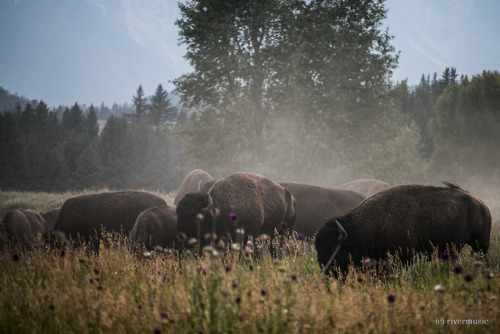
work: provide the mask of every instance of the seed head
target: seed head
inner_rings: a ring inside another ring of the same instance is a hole
[[[387,295],[387,300],[389,303],[393,303],[395,300],[395,295],[394,295],[390,293]]]

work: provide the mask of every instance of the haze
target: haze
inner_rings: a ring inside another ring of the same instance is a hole
[[[143,86],[146,95],[152,95],[157,85],[161,83],[169,92],[173,89],[172,80],[192,70],[184,58],[185,48],[177,45],[178,30],[174,23],[179,16],[177,2],[170,0],[157,1],[149,0],[74,0],[5,0],[0,3],[0,86],[9,91],[30,99],[44,100],[49,106],[80,104],[94,105],[130,102],[139,85]],[[500,25],[497,16],[500,11],[500,2],[489,0],[454,1],[450,0],[437,1],[433,0],[403,1],[389,0],[385,3],[389,11],[386,24],[394,38],[392,44],[400,51],[399,66],[392,77],[394,81],[408,80],[410,85],[418,84],[422,74],[442,73],[446,67],[455,67],[460,75],[472,76],[486,70],[500,70]]]

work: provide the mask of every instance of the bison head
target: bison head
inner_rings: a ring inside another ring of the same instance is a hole
[[[210,196],[210,195],[202,193],[188,193],[178,204],[176,209],[177,217],[177,228],[178,232],[183,233],[189,238],[200,238],[203,242],[205,234],[213,232],[212,231],[214,219],[212,214],[214,205]]]
[[[315,239],[315,246],[317,251],[318,261],[321,266],[323,266],[323,274],[332,271],[334,276],[337,277],[337,271],[334,266],[338,266],[342,274],[345,275],[352,256],[352,249],[348,235],[338,218],[334,218],[326,221],[323,227],[318,232]]]

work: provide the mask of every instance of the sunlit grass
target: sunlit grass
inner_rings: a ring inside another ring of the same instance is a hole
[[[500,333],[500,232],[497,225],[493,232],[488,260],[465,249],[458,258],[441,259],[435,254],[430,261],[418,261],[406,268],[395,261],[382,264],[367,260],[363,268],[352,270],[344,282],[322,275],[316,259],[316,254],[311,242],[299,240],[293,235],[275,239],[278,257],[270,257],[268,239],[253,240],[252,247],[231,247],[230,242],[204,248],[200,258],[196,249],[186,249],[182,256],[175,251],[157,249],[148,254],[140,251],[121,234],[104,234],[99,254],[86,247],[58,249],[48,248],[40,238],[33,240],[34,247],[29,251],[14,251],[6,248],[0,257],[0,333],[44,332],[49,333],[224,333],[304,333],[361,332],[388,333],[457,332]],[[439,320],[465,319],[488,320],[486,325],[435,324]]]

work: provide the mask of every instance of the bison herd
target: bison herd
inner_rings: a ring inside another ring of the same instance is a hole
[[[235,173],[218,180],[203,170],[197,169],[186,175],[171,207],[163,199],[150,193],[137,191],[111,192],[80,196],[67,199],[60,209],[56,209],[40,214],[32,210],[9,210],[0,223],[0,232],[7,241],[23,247],[29,247],[29,237],[39,233],[49,239],[57,233],[76,240],[98,242],[101,229],[126,233],[134,243],[149,247],[180,247],[176,241],[180,235],[186,240],[195,238],[203,245],[206,236],[223,236],[237,240],[239,231],[246,236],[256,237],[262,234],[273,236],[281,227],[286,226],[304,237],[314,239],[318,262],[325,273],[347,272],[349,264],[361,265],[363,258],[383,258],[390,254],[397,254],[403,263],[411,261],[416,252],[426,254],[452,246],[459,250],[467,243],[475,251],[486,254],[489,246],[492,220],[488,207],[474,196],[449,182],[443,187],[420,185],[405,185],[390,187],[387,183],[370,179],[355,180],[332,188],[320,187],[296,182],[274,181],[262,175],[243,172]]]

